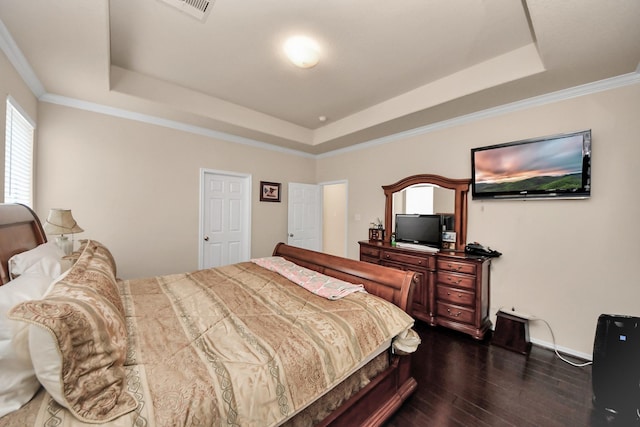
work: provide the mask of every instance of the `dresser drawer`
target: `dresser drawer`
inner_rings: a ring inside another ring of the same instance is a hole
[[[380,249],[371,247],[363,246],[361,246],[360,251],[361,259],[364,256],[379,258],[380,254]]]
[[[476,275],[476,265],[473,263],[469,263],[444,259],[440,259],[437,263],[437,267],[439,271],[450,271]]]
[[[438,285],[436,291],[436,299],[461,305],[473,306],[475,303],[475,292],[466,290],[453,288],[446,286]]]
[[[461,322],[473,324],[475,311],[472,309],[459,306],[438,301],[436,304],[437,306],[437,315],[457,322]]]
[[[475,276],[471,276],[462,274],[448,272],[439,270],[437,274],[437,283],[452,286],[465,288],[475,290]]]
[[[433,267],[434,263],[433,257],[426,256],[422,257],[396,252],[387,251],[383,251],[382,255],[384,260],[393,261],[408,264],[419,266],[426,268]]]
[[[372,257],[360,254],[360,261],[361,261],[374,264],[379,264],[380,262],[380,260],[376,257]]]

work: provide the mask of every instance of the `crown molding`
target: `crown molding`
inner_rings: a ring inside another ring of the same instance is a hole
[[[296,150],[278,146],[257,140],[252,139],[193,125],[127,110],[58,95],[52,94],[45,94],[39,98],[39,101],[50,103],[97,113],[145,123],[190,133],[199,135],[228,142],[240,144],[263,149],[310,158],[314,158],[315,155]]]
[[[550,93],[476,112],[401,132],[340,149],[317,155],[316,158],[323,158],[391,143],[400,140],[437,131],[444,129],[462,125],[476,121],[557,102],[640,83],[640,64],[638,69],[634,72]]]
[[[384,137],[371,140],[351,146],[319,154],[312,154],[297,150],[285,148],[272,144],[206,128],[196,126],[130,111],[52,94],[45,94],[39,97],[40,101],[52,103],[142,122],[170,128],[222,140],[309,158],[320,159],[391,143],[408,138],[426,134],[444,129],[462,125],[480,120],[579,97],[640,83],[640,71],[631,73],[566,89],[476,112],[401,132]]]
[[[0,20],[0,48],[21,77],[25,82],[37,99],[45,93],[45,89],[12,37],[2,20]]]

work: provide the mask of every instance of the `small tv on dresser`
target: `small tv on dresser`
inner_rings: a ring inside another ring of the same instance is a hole
[[[536,138],[471,149],[472,177],[471,189],[473,199],[589,198],[591,189],[591,129],[577,132]]]
[[[396,214],[395,221],[395,236],[396,242],[417,244],[439,249],[442,245],[442,228],[443,222],[442,215],[434,214]]]

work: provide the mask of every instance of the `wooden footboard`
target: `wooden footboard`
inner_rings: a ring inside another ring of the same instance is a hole
[[[303,249],[279,243],[274,250],[273,255],[283,257],[297,264],[333,277],[350,282],[364,285],[368,292],[386,299],[408,312],[411,305],[413,291],[417,273],[398,270]],[[365,387],[349,399],[323,421],[319,426],[350,426],[380,426],[389,418],[416,389],[417,383],[411,375],[411,355],[404,356],[392,355],[390,367],[376,377]]]
[[[391,302],[406,312],[409,312],[413,295],[414,284],[417,280],[417,273],[384,267],[379,265],[368,263],[304,249],[278,242],[272,255],[283,257],[297,264],[329,276],[357,284],[363,284],[367,292],[385,299]]]

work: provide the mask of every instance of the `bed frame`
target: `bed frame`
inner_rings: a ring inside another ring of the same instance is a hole
[[[47,240],[40,221],[35,213],[29,207],[19,204],[0,204],[0,285],[6,284],[9,280],[8,267],[8,260],[14,255],[34,248],[40,244],[45,243]]]
[[[276,256],[281,256],[295,263],[333,277],[364,285],[368,292],[388,300],[406,311],[410,309],[414,284],[418,280],[417,273],[403,271],[290,246],[279,242],[272,253]],[[416,389],[417,383],[411,375],[411,356],[401,356],[393,354],[389,367],[375,378],[365,387],[345,402],[321,422],[320,426],[379,426],[387,420]],[[34,248],[47,240],[40,221],[35,213],[27,206],[16,204],[0,204],[0,276],[3,285],[9,281],[8,268],[8,259],[13,255]]]

